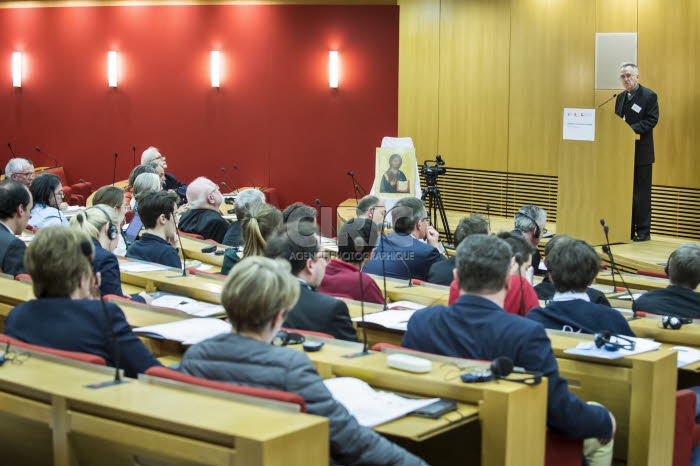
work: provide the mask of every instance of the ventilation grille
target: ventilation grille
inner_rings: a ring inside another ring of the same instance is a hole
[[[655,186],[652,189],[652,234],[700,240],[700,189],[682,188],[667,186]]]

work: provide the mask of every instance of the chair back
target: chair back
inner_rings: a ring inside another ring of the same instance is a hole
[[[11,347],[17,347],[65,358],[89,363],[98,365],[105,366],[106,362],[104,358],[100,356],[87,353],[63,350],[56,349],[44,346],[30,344],[6,335],[0,335],[0,343],[5,344],[9,343]]]

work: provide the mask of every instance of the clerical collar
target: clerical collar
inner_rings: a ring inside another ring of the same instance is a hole
[[[638,90],[640,85],[637,83],[631,92],[627,92],[627,98],[628,100],[632,98],[636,93]]]
[[[568,292],[555,292],[555,293],[551,301],[561,301],[582,300],[590,302],[590,298],[586,292],[566,291]]]

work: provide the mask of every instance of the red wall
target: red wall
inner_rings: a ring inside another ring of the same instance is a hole
[[[186,183],[201,174],[219,182],[226,180],[219,169],[225,166],[236,184],[250,184],[231,168],[236,162],[257,184],[277,187],[283,204],[299,200],[312,204],[317,197],[327,206],[352,196],[352,185],[346,171],[353,170],[367,188],[373,180],[374,151],[384,135],[396,136],[398,80],[398,6],[201,5],[197,6],[146,6],[0,9],[0,135],[3,146],[10,141],[15,150],[32,158],[38,166],[50,161],[33,150],[36,144],[57,158],[65,168],[70,182],[82,178],[95,181],[99,185],[111,183],[114,155],[117,151],[117,179],[125,179],[133,167],[132,144],[137,146],[137,162],[147,145],[156,145],[167,157],[170,170]],[[327,71],[328,51],[338,49],[342,64],[339,90],[329,89]],[[210,50],[220,49],[224,60],[221,89],[212,89],[209,77]],[[11,52],[20,50],[26,55],[22,89],[13,89],[11,81]],[[119,51],[119,86],[115,89],[107,87],[106,56],[110,48]],[[4,150],[0,162],[4,165],[11,154]]]

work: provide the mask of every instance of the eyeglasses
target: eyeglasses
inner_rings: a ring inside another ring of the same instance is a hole
[[[220,189],[218,185],[216,186],[215,186],[213,190],[210,191],[207,195],[207,197],[215,192]]]
[[[35,176],[35,174],[32,170],[32,172],[27,172],[17,173],[14,175],[22,176],[26,177]]]
[[[431,221],[429,217],[426,217],[421,220],[427,224],[427,226],[431,226]]]

